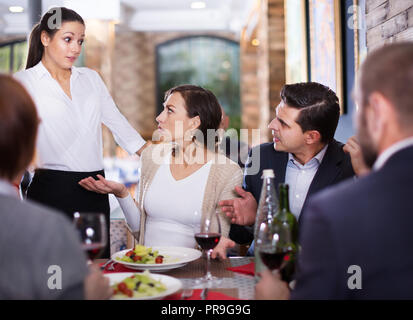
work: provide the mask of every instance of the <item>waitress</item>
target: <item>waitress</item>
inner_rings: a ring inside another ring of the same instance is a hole
[[[105,214],[108,234],[108,242],[103,257],[109,257],[110,253],[109,229],[110,211],[108,195],[86,191],[77,182],[89,176],[103,175],[102,122],[110,129],[117,143],[131,154],[139,154],[147,144],[143,138],[138,134],[119,111],[98,73],[88,68],[77,68],[73,66],[80,54],[85,35],[85,24],[81,16],[72,10],[62,7],[49,10],[31,32],[26,69],[15,74],[16,78],[21,81],[34,99],[40,118],[40,123],[37,141],[36,170],[31,184],[28,189],[27,198],[60,210],[73,220],[73,212],[100,212]]]

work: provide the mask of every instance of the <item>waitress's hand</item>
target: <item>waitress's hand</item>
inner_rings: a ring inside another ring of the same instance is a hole
[[[103,176],[98,174],[97,176],[99,180],[95,180],[92,176],[81,180],[79,183],[81,186],[87,190],[103,194],[113,193],[116,197],[120,198],[124,198],[129,195],[127,188],[122,184],[114,181],[106,180]]]

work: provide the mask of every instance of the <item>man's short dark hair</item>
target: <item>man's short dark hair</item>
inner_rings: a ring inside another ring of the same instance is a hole
[[[340,111],[339,100],[336,94],[329,88],[321,84],[313,82],[308,82],[306,83],[301,83],[285,85],[280,92],[281,99],[286,105],[300,110],[299,116],[296,120],[304,132],[311,130],[315,130],[319,132],[321,136],[321,142],[328,143],[332,141],[337,127],[340,115]]]
[[[32,159],[34,153],[38,124],[39,121],[34,103],[30,96],[20,83],[19,83],[10,76],[0,74],[0,169],[0,178],[6,179],[10,181],[12,180],[27,167]]]
[[[413,125],[413,42],[400,42],[386,45],[374,51],[368,55],[361,68],[359,83],[361,89],[362,95],[361,107],[368,105],[368,99],[373,92],[379,92],[389,100],[394,106],[398,114],[398,119],[401,126],[407,129],[411,130]]]

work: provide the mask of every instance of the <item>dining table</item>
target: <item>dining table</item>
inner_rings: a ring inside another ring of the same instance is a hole
[[[233,256],[223,260],[215,259],[211,260],[210,268],[211,274],[219,279],[218,283],[207,286],[210,295],[222,294],[223,297],[233,298],[243,300],[250,300],[254,299],[255,291],[255,278],[252,274],[237,272],[229,270],[231,268],[249,265],[253,262],[253,257],[241,256]],[[163,270],[157,273],[173,277],[179,279],[182,284],[182,288],[174,295],[164,299],[182,299],[182,294],[185,290],[185,295],[189,294],[188,298],[198,289],[205,289],[205,285],[195,283],[197,279],[205,275],[207,259],[203,256],[190,262],[183,266],[175,269]],[[98,259],[93,262],[103,265],[109,259]],[[136,270],[125,270],[122,265],[122,272],[140,272]],[[107,271],[106,267],[102,272],[116,272],[116,267],[114,271]],[[109,262],[108,266],[112,265]]]

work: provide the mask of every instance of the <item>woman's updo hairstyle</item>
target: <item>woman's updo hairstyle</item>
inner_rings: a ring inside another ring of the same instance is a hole
[[[209,147],[208,142],[208,130],[214,134],[214,148],[217,146],[219,137],[215,133],[219,128],[222,117],[221,107],[215,95],[211,91],[195,85],[181,85],[172,88],[167,91],[164,98],[165,102],[169,96],[175,92],[179,92],[185,101],[186,108],[189,118],[199,116],[201,124],[197,129],[203,134],[203,144]]]

